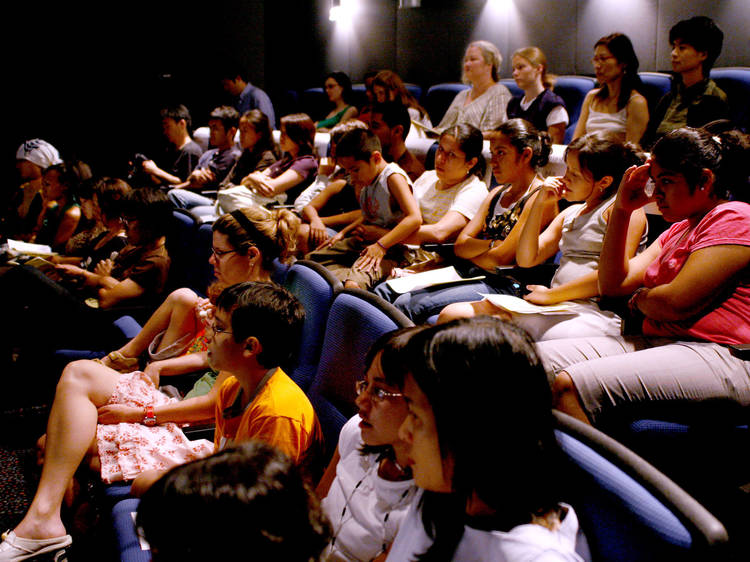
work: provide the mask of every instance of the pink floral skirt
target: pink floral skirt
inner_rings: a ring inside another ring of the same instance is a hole
[[[139,423],[119,423],[97,425],[97,443],[101,466],[101,478],[106,483],[133,479],[144,471],[152,469],[165,470],[177,464],[181,464],[207,456],[214,452],[214,444],[206,440],[190,441],[175,423],[166,423],[152,427],[148,427]],[[177,401],[160,392],[149,377],[140,371],[122,374],[108,404],[119,404],[143,408],[149,405],[157,406]]]

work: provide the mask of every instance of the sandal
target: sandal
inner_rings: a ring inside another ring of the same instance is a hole
[[[18,537],[14,531],[6,531],[2,536],[3,541],[0,545],[0,562],[16,562],[24,560],[31,559],[43,554],[48,554],[50,559],[56,562],[63,562],[67,559],[65,549],[72,544],[72,539],[70,535],[66,535],[47,539],[29,539]]]
[[[124,356],[120,351],[111,351],[105,358],[109,360],[109,367],[121,373],[129,373],[139,369],[139,359],[136,357],[130,357]],[[99,362],[104,363],[100,360]]]

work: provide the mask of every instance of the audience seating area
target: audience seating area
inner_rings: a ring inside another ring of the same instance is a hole
[[[728,95],[732,122],[747,131],[750,117],[746,101],[750,92],[750,67],[725,67],[711,69],[710,76]],[[579,117],[582,103],[586,93],[595,87],[595,79],[589,76],[575,75],[561,75],[556,77],[555,91],[565,100],[570,119],[565,138],[566,143],[570,141]],[[460,83],[440,83],[425,88],[412,84],[407,84],[407,88],[420,102],[429,114],[433,124],[437,125],[457,93],[470,86]],[[318,87],[296,92],[290,89],[279,95],[277,104],[285,108],[281,115],[295,111],[306,112],[315,120],[323,117],[327,111],[327,98],[322,88]],[[650,111],[654,109],[659,99],[670,89],[671,79],[669,74],[660,72],[639,72],[644,85],[642,93],[647,99]],[[364,85],[358,84],[353,87],[354,95],[353,105],[361,105],[365,103]],[[507,87],[515,97],[523,94],[512,78],[504,78],[499,81]]]
[[[556,436],[566,459],[565,490],[578,513],[592,560],[662,560],[667,558],[713,560],[722,559],[728,539],[724,526],[694,499],[663,474],[634,453],[596,429],[556,412],[557,425]],[[302,300],[307,314],[299,362],[293,372],[300,382],[309,384],[307,391],[322,422],[329,456],[334,452],[340,428],[356,410],[354,403],[354,382],[364,376],[364,357],[367,349],[381,334],[412,323],[395,308],[372,293],[354,289],[343,289],[317,264],[299,260],[287,271],[285,285]],[[109,490],[110,501],[117,500],[111,513],[120,561],[146,561],[151,558],[146,545],[138,535],[133,521],[139,500],[127,497],[128,486],[116,485]]]

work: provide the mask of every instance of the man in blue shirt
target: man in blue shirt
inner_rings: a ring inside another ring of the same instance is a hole
[[[259,109],[268,117],[272,127],[276,127],[276,121],[274,109],[271,101],[268,95],[261,89],[253,85],[248,81],[246,72],[242,69],[238,67],[236,68],[228,68],[223,71],[221,80],[223,88],[229,93],[237,98],[234,105],[237,110],[239,115],[243,115],[248,111],[252,109]]]

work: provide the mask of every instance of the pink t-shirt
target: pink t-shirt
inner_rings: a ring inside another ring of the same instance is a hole
[[[706,247],[721,245],[735,245],[750,246],[750,205],[739,202],[731,202],[718,205],[708,213],[690,233],[689,221],[682,221],[671,226],[659,239],[662,249],[661,254],[645,271],[644,286],[651,288],[671,282],[678,274],[691,253]],[[699,317],[677,322],[660,322],[649,319],[644,319],[643,328],[644,335],[653,335],[684,338],[730,344],[741,343],[750,343],[750,271],[743,271],[734,285],[727,287],[728,293],[718,300]]]

